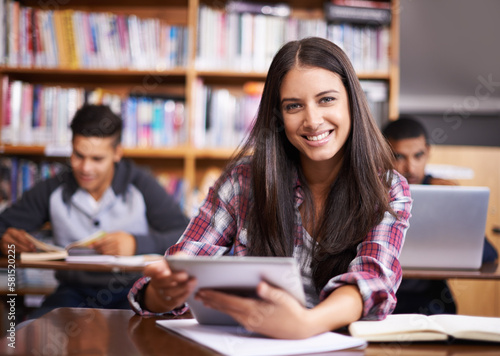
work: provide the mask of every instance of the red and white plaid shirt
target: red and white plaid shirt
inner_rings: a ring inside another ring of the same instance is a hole
[[[346,273],[332,277],[324,287],[319,295],[308,299],[318,302],[324,299],[335,289],[345,284],[357,284],[364,301],[363,319],[382,319],[393,310],[396,304],[395,293],[401,281],[402,271],[398,259],[408,225],[411,207],[411,199],[408,184],[402,176],[395,172],[390,192],[390,205],[399,218],[398,219],[386,212],[382,221],[370,231],[364,240],[357,246],[357,254],[350,264]],[[252,198],[250,165],[243,163],[234,168],[225,179],[215,200],[215,210],[212,203],[214,191],[210,189],[208,196],[200,208],[197,216],[192,219],[178,243],[167,250],[166,254],[173,254],[179,251],[192,255],[218,255],[227,254],[232,247],[234,255],[241,256],[246,255],[247,232],[245,226],[249,203]],[[294,234],[295,256],[300,260],[303,256],[304,246],[310,238],[302,224],[299,209],[303,201],[302,189],[299,183],[295,187],[295,206],[296,214]],[[141,308],[136,300],[137,294],[150,279],[144,277],[136,282],[129,295],[132,308],[141,315],[156,315]],[[311,273],[302,260],[301,265],[303,273]],[[310,274],[304,278],[305,283],[312,283]],[[305,286],[306,294],[315,290],[310,286]],[[175,313],[183,313],[185,308]]]

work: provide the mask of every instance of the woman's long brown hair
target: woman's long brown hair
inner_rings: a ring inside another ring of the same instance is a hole
[[[288,140],[285,134],[282,115],[280,109],[280,88],[284,77],[294,66],[319,67],[338,74],[346,88],[351,116],[351,131],[345,144],[343,163],[337,178],[330,188],[322,214],[317,221],[312,220],[315,227],[311,235],[318,242],[312,250],[311,264],[315,286],[319,290],[334,276],[346,272],[349,264],[356,255],[356,247],[366,236],[370,230],[380,222],[386,212],[394,213],[389,205],[388,193],[392,179],[392,166],[390,149],[371,116],[365,96],[352,65],[342,50],[330,41],[320,38],[313,37],[287,43],[278,52],[271,63],[255,123],[247,139],[239,152],[229,163],[227,172],[245,156],[251,157],[253,201],[248,216],[248,254],[256,256],[292,256],[294,247],[294,228],[296,221],[294,206],[294,190],[297,174],[304,191],[306,219],[313,219],[314,204],[307,182],[302,174],[298,151]]]

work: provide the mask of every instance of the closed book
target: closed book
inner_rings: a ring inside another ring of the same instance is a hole
[[[363,339],[370,342],[396,342],[425,341],[446,340],[451,337],[457,339],[462,339],[495,342],[500,342],[500,318],[496,317],[487,317],[460,315],[440,314],[428,316],[421,314],[394,314],[381,321],[357,321],[350,324],[348,328],[351,335],[355,337]]]
[[[359,7],[376,8],[391,9],[392,5],[390,1],[381,1],[361,0],[330,0],[331,3],[337,5],[350,6]]]
[[[245,1],[229,1],[226,6],[226,11],[229,12],[244,13],[259,14],[275,16],[280,16],[285,17],[290,15],[291,11],[290,6],[285,3],[265,3]]]
[[[324,8],[325,17],[327,21],[344,22],[372,25],[389,25],[391,22],[391,9],[378,8],[360,7],[338,5],[326,2]]]

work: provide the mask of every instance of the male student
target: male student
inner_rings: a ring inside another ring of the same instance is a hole
[[[453,185],[458,184],[449,180],[441,179],[425,173],[425,168],[430,155],[430,145],[427,132],[422,124],[413,117],[400,117],[399,119],[391,122],[384,127],[383,132],[393,151],[395,169],[403,175],[410,184]],[[398,303],[393,313],[405,313],[438,314],[443,313],[452,314],[456,313],[456,306],[451,292],[445,280],[433,280],[403,279],[396,295]],[[485,239],[483,255],[483,262],[495,261],[498,256],[494,247]]]
[[[85,105],[77,111],[71,123],[73,149],[70,160],[71,168],[55,177],[38,183],[18,201],[0,215],[1,252],[7,255],[8,245],[15,245],[15,252],[35,251],[35,247],[26,238],[26,232],[33,233],[49,221],[57,245],[63,246],[86,237],[100,230],[107,234],[91,246],[99,253],[113,255],[131,255],[153,253],[163,254],[166,249],[177,241],[189,222],[173,198],[166,193],[153,177],[127,160],[122,159],[123,151],[121,144],[122,120],[105,105]],[[57,307],[129,308],[127,293],[138,275],[128,274],[73,271],[56,271],[59,284],[55,292],[47,297],[41,307],[30,317],[37,317]]]

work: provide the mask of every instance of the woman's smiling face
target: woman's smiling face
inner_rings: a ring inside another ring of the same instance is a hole
[[[327,161],[336,164],[342,161],[344,147],[351,129],[351,121],[348,96],[343,83],[337,74],[322,68],[314,67],[295,67],[284,76],[280,91],[280,102],[286,136],[293,146],[297,148],[300,153],[302,161],[307,160],[316,162]]]

